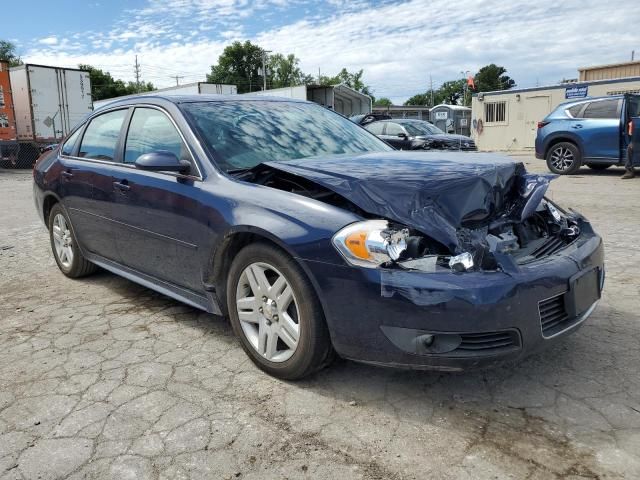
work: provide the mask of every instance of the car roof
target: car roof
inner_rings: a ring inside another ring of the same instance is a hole
[[[274,96],[260,95],[247,95],[243,94],[239,95],[202,94],[194,95],[175,95],[151,94],[149,95],[137,95],[128,97],[120,100],[116,99],[100,107],[96,111],[101,110],[107,107],[132,105],[143,103],[151,103],[155,101],[162,101],[177,104],[205,102],[249,101],[287,102],[300,103],[314,103],[304,100]]]
[[[609,100],[614,99],[619,99],[623,98],[629,95],[621,94],[611,95],[595,97],[586,97],[578,99],[567,101],[559,104],[557,108],[570,106],[587,102],[593,102]]]

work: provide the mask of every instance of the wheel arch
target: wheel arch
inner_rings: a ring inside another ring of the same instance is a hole
[[[324,312],[326,312],[324,302],[320,294],[319,286],[311,271],[289,245],[272,233],[259,227],[247,225],[234,227],[227,232],[209,257],[207,268],[205,272],[205,283],[209,290],[215,291],[215,296],[223,316],[228,316],[228,307],[226,297],[226,286],[228,274],[233,260],[239,251],[250,244],[260,242],[268,243],[278,248],[291,257],[307,276],[311,283]]]
[[[47,229],[49,228],[49,215],[54,205],[62,202],[55,194],[51,192],[47,192],[43,197],[42,206],[42,211],[43,219]]]
[[[547,159],[549,153],[552,148],[559,143],[570,143],[574,145],[578,149],[581,159],[581,163],[584,158],[584,154],[582,146],[580,141],[575,137],[571,135],[566,134],[562,134],[553,137],[547,140],[546,147],[544,151],[544,158]]]

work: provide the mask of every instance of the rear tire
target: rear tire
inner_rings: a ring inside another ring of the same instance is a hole
[[[586,165],[591,169],[598,171],[602,171],[607,169],[612,166],[609,164],[596,164],[590,163]]]
[[[259,368],[277,378],[291,380],[303,378],[328,365],[333,357],[333,350],[321,305],[310,281],[300,266],[287,254],[275,246],[265,243],[254,243],[244,248],[238,253],[231,266],[227,281],[227,305],[232,326],[246,353]]]
[[[556,174],[563,175],[569,175],[573,174],[579,170],[582,161],[580,152],[575,144],[568,142],[561,142],[552,146],[547,153],[546,158],[547,165],[550,171]]]
[[[73,278],[79,278],[95,272],[99,268],[85,259],[80,250],[78,244],[72,225],[66,213],[60,203],[56,203],[51,209],[49,216],[49,232],[52,251],[57,264],[62,273],[68,277]]]

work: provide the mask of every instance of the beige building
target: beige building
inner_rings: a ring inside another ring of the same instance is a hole
[[[579,68],[579,82],[590,81],[625,78],[634,77],[640,77],[640,61],[633,61],[621,63]]]
[[[638,75],[628,78],[622,78],[568,83],[550,86],[480,93],[473,96],[472,103],[472,136],[481,151],[524,151],[533,149],[537,130],[537,123],[541,120],[561,103],[588,97],[594,97],[627,93],[640,93],[640,71]],[[617,66],[582,68],[579,75],[606,74],[604,68],[617,68]],[[640,64],[640,62],[629,62],[635,64]]]

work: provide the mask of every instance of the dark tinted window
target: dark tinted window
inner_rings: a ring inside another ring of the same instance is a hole
[[[63,145],[61,152],[64,155],[72,155],[75,146],[82,130],[80,127],[76,132],[75,132],[67,139]]]
[[[398,124],[389,122],[390,123],[387,123],[386,135],[392,136],[396,136],[401,133],[405,133],[404,129]]]
[[[140,155],[151,152],[166,151],[173,153],[180,159],[190,160],[190,156],[184,145],[183,141],[175,127],[168,117],[161,111],[149,108],[137,108],[134,112],[128,131],[126,142],[124,161],[126,163],[133,163]]]
[[[583,118],[594,118],[613,119],[618,118],[617,110],[618,102],[617,98],[612,100],[608,100],[592,102],[588,104],[583,114]]]
[[[368,124],[365,128],[369,131],[375,135],[381,135],[383,131],[384,126],[384,122],[375,122]]]
[[[640,116],[640,98],[636,97],[631,97],[628,99],[627,108],[627,117],[636,117]]]
[[[328,155],[348,154],[392,150],[389,146],[344,117],[316,104],[288,101],[258,100],[229,100],[186,103],[180,105],[191,119],[203,140],[212,151],[214,158],[221,168],[227,171],[250,168],[267,161],[282,161]]]
[[[121,127],[128,110],[118,110],[103,114],[93,119],[85,131],[78,156],[82,157],[102,160],[113,161],[115,157],[115,152]]]
[[[584,105],[585,104],[579,104],[571,107],[567,109],[572,117],[577,118],[581,118],[580,113]]]

